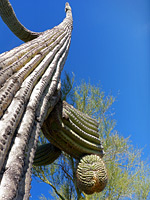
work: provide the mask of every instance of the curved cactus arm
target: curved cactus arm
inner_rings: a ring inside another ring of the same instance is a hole
[[[99,138],[98,130],[97,128],[97,133],[95,130],[97,125],[97,121],[93,127],[91,124],[91,120],[93,124],[94,123],[94,119],[93,121],[88,115],[87,117],[89,120],[89,125],[85,125],[88,123],[82,123],[77,120],[75,115],[70,115],[71,112],[70,112],[66,112],[66,102],[63,102],[62,107],[61,106],[61,102],[59,102],[59,104],[55,106],[55,108],[44,122],[42,128],[44,134],[51,143],[67,153],[76,158],[80,158],[82,156],[86,154],[96,154],[100,156],[101,157],[103,157],[104,153],[103,147]],[[68,104],[68,108],[67,106],[68,111],[69,111],[70,107],[72,108],[73,107]],[[78,112],[79,111],[75,109],[77,114]],[[80,111],[78,115],[82,114]],[[95,135],[93,137],[93,133],[94,131]],[[90,129],[87,127],[90,126]],[[93,129],[91,128],[94,127]]]
[[[76,180],[78,188],[82,191],[87,194],[92,194],[95,192],[101,192],[105,187],[107,183],[108,177],[106,168],[102,158],[104,154],[103,147],[99,138],[98,131],[98,123],[93,119],[79,111],[72,106],[65,102],[60,102],[60,100],[48,117],[44,122],[42,128],[44,134],[51,143],[65,152],[79,160],[79,162],[76,171]],[[44,159],[41,161],[46,163],[47,158],[48,157],[42,154]],[[94,131],[94,136],[93,134]]]
[[[68,114],[69,119],[69,123],[71,121],[72,123],[77,124],[78,127],[82,129],[86,132],[93,136],[98,137],[99,137],[98,131],[98,127],[97,124],[93,125],[93,121],[91,124],[91,120],[90,120],[88,115],[87,118],[88,119],[82,118],[83,114],[80,113],[79,115],[77,108],[73,113],[72,110],[72,106],[69,107],[69,103],[66,108],[66,102],[64,103],[63,101],[63,114],[64,112],[67,116]]]
[[[54,122],[51,123],[49,119],[48,117],[46,121],[45,120],[42,126],[42,131],[45,137],[55,146],[65,152],[72,155],[74,158],[78,158],[78,155],[82,154],[81,153],[80,151],[74,148],[74,146],[73,146],[60,137],[60,131],[59,131],[53,127],[53,129],[51,126],[53,123],[53,125],[58,127],[59,129],[59,127],[58,123]],[[50,115],[53,116],[54,118],[54,115]]]
[[[3,20],[5,23],[9,28],[17,37],[25,42],[29,41],[36,38],[40,35],[40,33],[31,31],[26,28],[21,24],[17,18],[13,9],[9,1],[10,0],[1,0],[0,3],[0,15]]]
[[[96,120],[90,117],[86,114],[76,109],[71,105],[64,101],[63,102],[63,108],[68,110],[68,112],[72,113],[76,118],[84,124],[85,124],[86,127],[90,128],[90,127],[97,132],[97,131],[99,124]]]
[[[10,51],[5,53],[0,56],[1,65],[0,78],[0,125],[0,170],[3,172],[0,187],[0,199],[12,199],[17,198],[17,193],[23,197],[25,196],[28,200],[31,178],[31,170],[33,159],[37,144],[38,136],[43,122],[47,115],[53,108],[60,98],[60,75],[64,65],[69,49],[71,37],[72,25],[72,18],[71,11],[67,3],[66,17],[61,24],[51,30],[46,31],[37,38]],[[28,150],[25,158],[25,150]],[[22,183],[23,187],[19,187],[20,183]]]
[[[56,147],[50,143],[46,143],[48,144],[44,144],[39,146],[38,147],[36,151],[34,159],[34,163],[32,163],[36,166],[41,166],[48,165],[55,161],[60,155],[61,154],[61,150]]]

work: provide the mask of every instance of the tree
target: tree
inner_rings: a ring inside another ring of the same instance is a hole
[[[75,170],[77,166],[77,160],[73,158],[65,153],[62,154],[55,162],[48,166],[34,168],[34,175],[44,182],[50,185],[54,189],[51,194],[57,199],[65,199],[69,200],[74,199],[86,199],[92,200],[99,199],[103,200],[120,199],[148,199],[150,196],[150,180],[149,165],[147,161],[142,161],[141,156],[142,151],[138,149],[134,148],[129,138],[125,138],[118,133],[115,129],[115,120],[113,119],[113,115],[111,107],[115,99],[112,95],[106,95],[99,86],[94,86],[82,80],[81,84],[73,88],[72,83],[68,75],[63,82],[62,92],[63,91],[62,97],[70,101],[76,108],[85,113],[95,118],[99,121],[99,135],[103,142],[105,152],[104,160],[106,164],[109,178],[108,183],[105,189],[100,193],[96,193],[93,195],[87,195],[78,189],[75,181]],[[47,141],[43,141],[43,137],[41,134],[41,143],[45,142]],[[42,196],[41,199],[46,199],[46,197]]]

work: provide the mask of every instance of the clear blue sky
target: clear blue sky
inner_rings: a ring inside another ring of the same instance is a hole
[[[150,0],[91,0],[70,0],[70,4],[72,8],[74,21],[74,27],[72,35],[72,42],[68,58],[64,69],[68,72],[74,72],[77,83],[82,79],[88,80],[90,78],[92,84],[97,84],[99,81],[106,94],[111,93],[118,98],[114,104],[115,114],[114,118],[117,120],[117,124],[116,128],[123,137],[131,136],[131,139],[135,147],[145,147],[143,157],[146,158],[150,153],[150,67]],[[20,21],[29,29],[35,31],[44,31],[53,27],[61,22],[65,16],[64,8],[66,0],[42,0],[44,1],[34,0],[18,1],[10,0]],[[0,18],[0,53],[13,48],[21,44],[22,42],[14,36]],[[38,196],[50,189],[40,184],[36,184],[34,180],[32,192],[32,199],[38,199]]]

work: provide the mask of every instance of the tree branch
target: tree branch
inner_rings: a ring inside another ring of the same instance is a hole
[[[45,175],[43,171],[42,172],[43,179],[41,176],[41,180],[49,185],[53,188],[55,192],[60,198],[60,199],[65,200],[66,200],[57,190],[55,186],[49,181],[48,180]]]

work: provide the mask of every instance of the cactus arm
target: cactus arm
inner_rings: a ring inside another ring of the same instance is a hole
[[[42,145],[37,148],[34,160],[34,163],[32,163],[36,166],[39,166],[48,165],[55,161],[60,155],[61,154],[61,150],[56,147],[50,143],[48,143],[43,145]]]
[[[82,112],[76,109],[71,105],[64,101],[63,102],[63,108],[68,110],[70,112],[78,119],[84,124],[89,127],[90,127],[95,130],[97,131],[98,126],[99,126],[98,122],[94,119],[90,117],[86,114],[85,114]]]
[[[67,153],[75,158],[79,161],[76,171],[76,177],[77,184],[79,189],[87,194],[92,194],[95,192],[101,192],[105,188],[108,179],[107,172],[105,165],[102,159],[104,154],[103,147],[100,140],[98,136],[98,127],[96,132],[96,128],[98,125],[98,123],[88,116],[84,114],[65,102],[61,103],[60,100],[48,117],[44,122],[42,128],[44,134],[51,143],[63,151]],[[43,156],[42,162],[47,161],[47,156]],[[92,128],[94,129],[96,134],[94,137]],[[77,116],[82,121],[76,119]],[[67,112],[66,112],[66,104],[67,106]],[[82,118],[83,114],[85,118]],[[80,125],[83,123],[85,125]],[[73,112],[70,111],[73,110]],[[91,124],[92,121],[92,126]]]
[[[93,130],[84,127],[86,125],[78,127],[78,123],[75,119],[73,124],[72,120],[70,123],[70,115],[69,111],[66,115],[65,106],[66,102],[63,102],[62,107],[63,107],[61,112],[61,103],[58,104],[53,111],[44,122],[42,127],[43,131],[44,134],[51,143],[59,148],[64,151],[76,158],[79,158],[85,154],[96,154],[103,158],[104,153],[103,148],[103,147],[99,138],[98,132],[98,128],[97,131],[96,136],[92,136]],[[95,123],[94,129],[96,128],[95,127],[97,123]],[[70,108],[68,104],[68,109]],[[87,117],[90,119],[89,115]],[[78,110],[76,110],[77,114]],[[72,118],[74,117],[72,114]],[[59,136],[59,141],[58,139]]]
[[[67,120],[63,118],[62,120],[63,124],[64,124],[69,128],[71,129],[69,130],[74,130],[72,131],[79,133],[77,134],[83,138],[83,139],[88,140],[94,143],[94,144],[98,144],[98,145],[100,144],[100,140],[96,137],[91,134],[88,133],[82,129],[77,125],[75,125],[77,124],[70,119],[72,118],[69,118],[69,119],[69,123],[68,120]]]
[[[13,9],[9,1],[7,0],[1,0],[0,3],[0,15],[3,20],[5,23],[14,34],[19,38],[25,42],[29,41],[33,39],[34,39],[40,35],[40,33],[31,31],[26,28],[21,24],[17,18]]]
[[[77,118],[75,114],[71,113],[69,109],[66,109],[64,108],[63,112],[67,114],[66,115],[70,116],[69,117],[69,121],[70,121],[75,124],[84,131],[88,133],[93,136],[98,137],[99,137],[98,130],[98,128],[94,126],[91,125],[90,121],[88,122],[85,121],[80,117]]]

